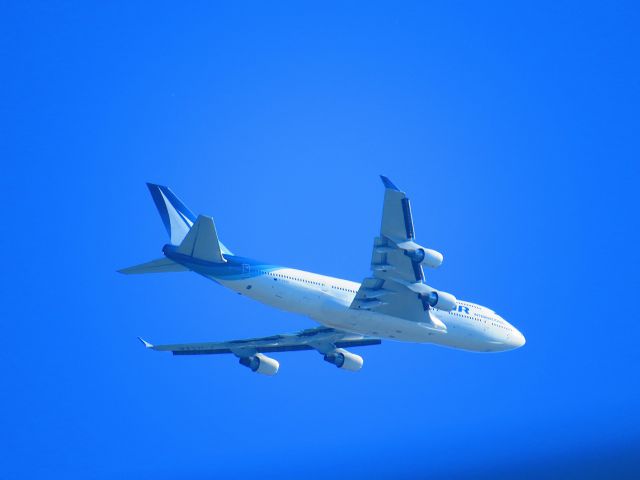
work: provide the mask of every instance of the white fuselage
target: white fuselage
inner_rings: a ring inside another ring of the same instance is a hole
[[[490,309],[468,302],[458,301],[455,310],[449,311],[433,309],[434,313],[447,328],[445,332],[436,332],[426,323],[411,321],[371,311],[349,308],[359,288],[359,283],[289,268],[280,268],[270,271],[259,271],[249,278],[229,279],[205,275],[228,288],[267,305],[306,316],[323,325],[367,336],[411,342],[430,343],[467,350],[482,352],[495,352],[518,348],[525,343],[523,335],[514,327]]]

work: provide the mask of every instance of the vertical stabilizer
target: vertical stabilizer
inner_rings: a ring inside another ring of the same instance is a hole
[[[150,183],[146,183],[170,238],[170,243],[177,246],[181,244],[196,221],[196,217],[193,213],[168,187]],[[212,218],[204,217],[211,220],[211,225],[205,225],[205,228],[213,229],[216,239],[217,245],[216,249],[227,255],[232,254],[217,238]]]
[[[166,229],[169,234],[171,244],[175,245],[179,245],[186,236],[195,221],[195,216],[181,200],[176,197],[168,187],[147,183],[149,189],[155,204],[159,212]]]

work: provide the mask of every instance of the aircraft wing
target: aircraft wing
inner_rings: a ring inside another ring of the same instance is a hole
[[[306,350],[316,350],[322,353],[327,353],[339,348],[364,346],[381,344],[380,339],[354,334],[326,327],[319,327],[305,330],[294,334],[286,334],[263,337],[222,342],[212,342],[181,344],[153,345],[139,337],[145,347],[158,351],[169,351],[176,355],[233,354],[241,358],[261,353],[280,352]]]
[[[385,189],[380,235],[374,239],[371,263],[372,276],[364,279],[350,308],[373,311],[417,322],[423,322],[439,331],[446,330],[445,326],[429,312],[429,306],[419,294],[425,293],[424,272],[421,263],[413,259],[408,252],[421,247],[414,242],[415,232],[410,202],[405,193],[399,190],[388,178],[381,176]]]

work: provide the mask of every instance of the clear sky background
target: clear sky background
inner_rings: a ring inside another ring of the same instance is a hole
[[[640,476],[638,217],[639,10],[632,2],[552,2],[468,2],[319,2],[313,5],[282,2],[101,2],[5,2],[0,13],[0,125],[2,232],[0,388],[0,478],[227,478],[309,478],[504,478],[527,475]],[[281,371],[274,379],[252,374],[231,357],[177,357],[143,350],[137,334],[157,343],[220,340],[289,332],[315,325],[310,320],[267,308],[192,274],[124,277],[116,269],[158,257],[167,235],[143,182],[168,184],[195,212],[214,216],[223,242],[235,253],[274,263],[359,281],[368,274],[372,239],[378,233],[383,192],[380,173],[389,176],[412,200],[418,241],[445,254],[442,268],[427,275],[430,283],[463,299],[491,306],[527,336],[525,348],[501,354],[474,354],[431,346],[388,342],[361,350],[366,366],[357,374],[337,370],[312,352],[280,354]]]

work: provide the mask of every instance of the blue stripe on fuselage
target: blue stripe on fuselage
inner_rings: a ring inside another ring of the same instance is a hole
[[[240,280],[254,277],[264,273],[281,269],[283,267],[264,263],[253,259],[232,255],[223,255],[227,263],[221,263],[209,262],[186,255],[177,252],[177,247],[172,245],[165,245],[163,252],[166,257],[200,274],[212,277],[222,280]]]

